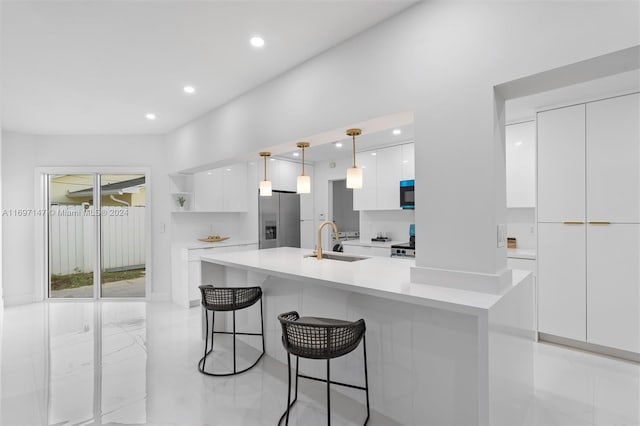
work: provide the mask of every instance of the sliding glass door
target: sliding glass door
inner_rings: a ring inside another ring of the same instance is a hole
[[[100,248],[101,258],[101,268],[100,281],[101,297],[117,298],[124,297],[145,297],[145,216],[146,203],[144,175],[108,175],[104,174],[99,176],[101,193],[101,244]]]
[[[145,296],[145,241],[146,215],[145,174],[96,174],[66,174],[48,175],[46,195],[49,215],[47,228],[48,252],[49,298],[124,298]]]

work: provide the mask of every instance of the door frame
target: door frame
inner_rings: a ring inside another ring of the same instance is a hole
[[[96,284],[99,280],[100,266],[94,274],[94,295],[93,299],[79,298],[74,299],[81,301],[106,299],[127,301],[132,300],[151,300],[151,285],[153,274],[153,269],[151,248],[152,214],[152,195],[151,168],[147,166],[136,167],[132,166],[98,166],[94,167],[84,166],[55,166],[51,167],[36,167],[34,173],[34,193],[35,197],[34,204],[36,212],[48,212],[48,187],[47,176],[51,174],[143,174],[145,178],[145,201],[146,205],[145,214],[145,298],[103,298],[100,294],[100,290]],[[47,300],[52,301],[73,301],[73,298],[49,298],[49,275],[48,214],[35,214],[35,256],[34,263],[36,267],[35,294],[37,301]],[[96,267],[101,264],[101,255],[102,244],[100,243],[96,252],[98,256],[95,262]],[[101,241],[100,226],[96,226],[96,241]],[[94,198],[94,208],[101,208],[100,201]],[[94,184],[94,191],[98,190]]]

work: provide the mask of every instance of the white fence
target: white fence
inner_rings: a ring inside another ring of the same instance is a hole
[[[95,216],[86,212],[83,206],[52,206],[50,212],[50,274],[68,274],[76,272],[93,272],[93,267],[95,248],[94,242],[95,236]],[[102,208],[101,216],[102,226],[102,269],[124,269],[145,264],[145,207],[106,206]]]

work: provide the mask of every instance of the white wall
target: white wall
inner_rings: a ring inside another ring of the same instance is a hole
[[[416,207],[416,233],[421,246],[415,262],[424,274],[414,277],[426,280],[445,270],[500,276],[506,269],[506,249],[496,247],[496,225],[506,223],[503,107],[493,88],[498,84],[640,44],[640,3],[599,1],[587,2],[472,2],[448,1],[444,2],[421,2],[393,18],[359,35],[169,134],[168,147],[173,170],[189,169],[207,163],[231,162],[264,149],[368,119],[400,111],[414,111],[416,140]]]
[[[36,136],[4,132],[2,142],[2,178],[2,201],[5,209],[35,208],[34,175],[35,167],[72,166],[95,167],[122,166],[141,166],[151,168],[151,223],[152,269],[151,298],[168,301],[170,295],[170,232],[160,233],[161,224],[169,224],[170,197],[167,190],[169,186],[165,156],[164,138],[160,136]],[[36,299],[43,284],[35,277],[36,252],[35,217],[3,216],[3,223],[5,231],[2,239],[4,268],[2,272],[5,301],[7,305],[30,302]]]

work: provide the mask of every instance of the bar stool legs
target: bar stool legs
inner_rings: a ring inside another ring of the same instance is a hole
[[[254,333],[236,332],[236,319],[235,310],[232,311],[232,332],[214,330],[215,316],[215,311],[211,311],[212,315],[211,324],[211,332],[209,333],[209,310],[205,309],[205,343],[204,354],[198,363],[198,368],[201,373],[211,376],[229,376],[245,372],[252,368],[261,360],[265,353],[264,323],[263,318],[263,303],[261,298],[260,301],[260,309],[261,329],[261,333]],[[213,352],[214,334],[231,334],[233,337],[233,372],[229,373],[212,373],[205,371],[206,358]],[[262,352],[255,362],[248,367],[239,371],[237,370],[236,351],[236,335],[240,335],[261,336],[262,348]],[[209,346],[209,334],[211,342],[210,349]]]
[[[364,387],[338,382],[330,381],[330,360],[326,359],[327,379],[322,379],[309,376],[303,374],[299,374],[299,357],[296,355],[295,384],[295,390],[293,402],[291,400],[292,375],[291,368],[291,354],[287,353],[288,371],[288,381],[287,404],[286,410],[279,419],[278,426],[285,420],[285,425],[288,425],[289,417],[291,409],[297,401],[298,395],[298,378],[300,377],[321,382],[325,382],[327,386],[327,425],[331,426],[330,407],[330,385],[333,384],[341,386],[348,387],[365,391],[366,397],[366,403],[367,415],[363,424],[366,426],[370,417],[369,392],[366,347],[366,339],[364,335],[362,340],[363,344],[364,364],[365,383]]]

